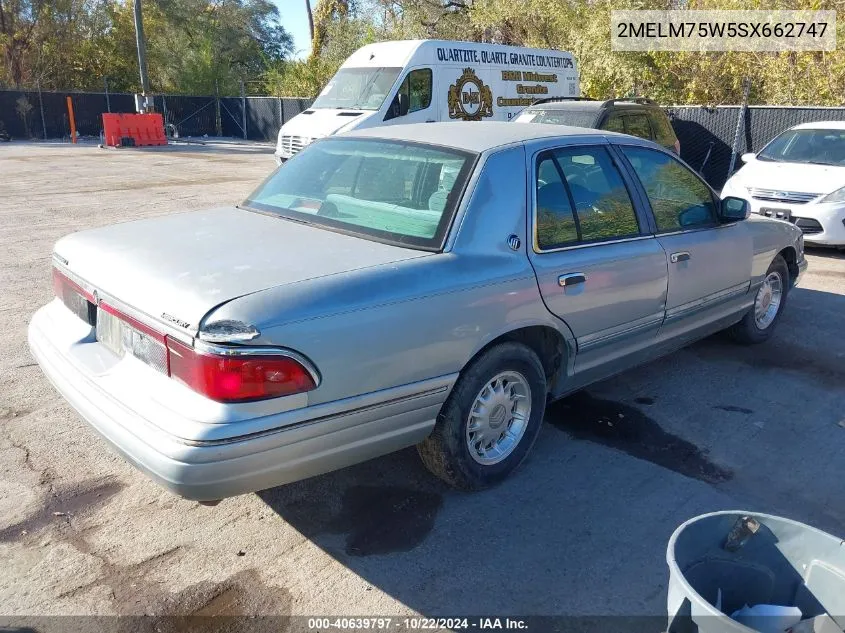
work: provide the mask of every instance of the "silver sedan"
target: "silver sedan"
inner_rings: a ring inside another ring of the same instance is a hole
[[[500,482],[524,460],[538,435],[546,402],[725,328],[741,343],[762,343],[773,333],[791,290],[806,266],[800,230],[787,223],[749,216],[747,202],[734,198],[721,199],[678,158],[653,143],[618,134],[576,128],[500,123],[438,123],[377,128],[317,141],[273,173],[242,205],[130,222],[69,235],[56,243],[52,270],[56,298],[34,315],[29,328],[29,344],[44,372],[73,407],[120,453],[163,485],[183,497],[207,501],[284,484],[416,444],[429,470],[456,487],[475,490]]]

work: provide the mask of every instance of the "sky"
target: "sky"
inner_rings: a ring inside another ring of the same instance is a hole
[[[294,37],[295,57],[301,59],[306,57],[310,52],[310,39],[307,14],[305,7],[305,0],[274,0],[279,10],[280,14],[281,23],[288,32]],[[315,6],[316,2],[311,0],[312,9]]]

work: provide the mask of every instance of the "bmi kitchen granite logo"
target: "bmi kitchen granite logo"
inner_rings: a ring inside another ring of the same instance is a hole
[[[478,121],[485,117],[493,117],[493,97],[490,87],[486,85],[478,78],[474,69],[470,68],[465,68],[462,75],[458,78],[455,84],[450,85],[448,92],[449,117],[453,119],[461,119],[467,121]]]

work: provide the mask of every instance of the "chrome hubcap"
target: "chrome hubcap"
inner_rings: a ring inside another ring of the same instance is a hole
[[[518,372],[508,371],[497,375],[482,388],[472,405],[466,427],[466,440],[469,453],[476,462],[486,466],[500,462],[513,452],[525,433],[531,413],[531,394],[527,379]]]
[[[759,289],[755,299],[754,309],[755,313],[755,323],[759,329],[766,329],[772,324],[778,312],[783,296],[783,283],[780,275],[776,272],[770,272]]]

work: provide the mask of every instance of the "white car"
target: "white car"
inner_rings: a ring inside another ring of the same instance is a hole
[[[738,197],[748,200],[754,213],[791,222],[802,229],[806,243],[845,248],[845,121],[824,121],[798,125],[787,130],[772,140],[757,154],[745,154],[741,157],[745,165],[728,180],[721,192],[722,197]]]

